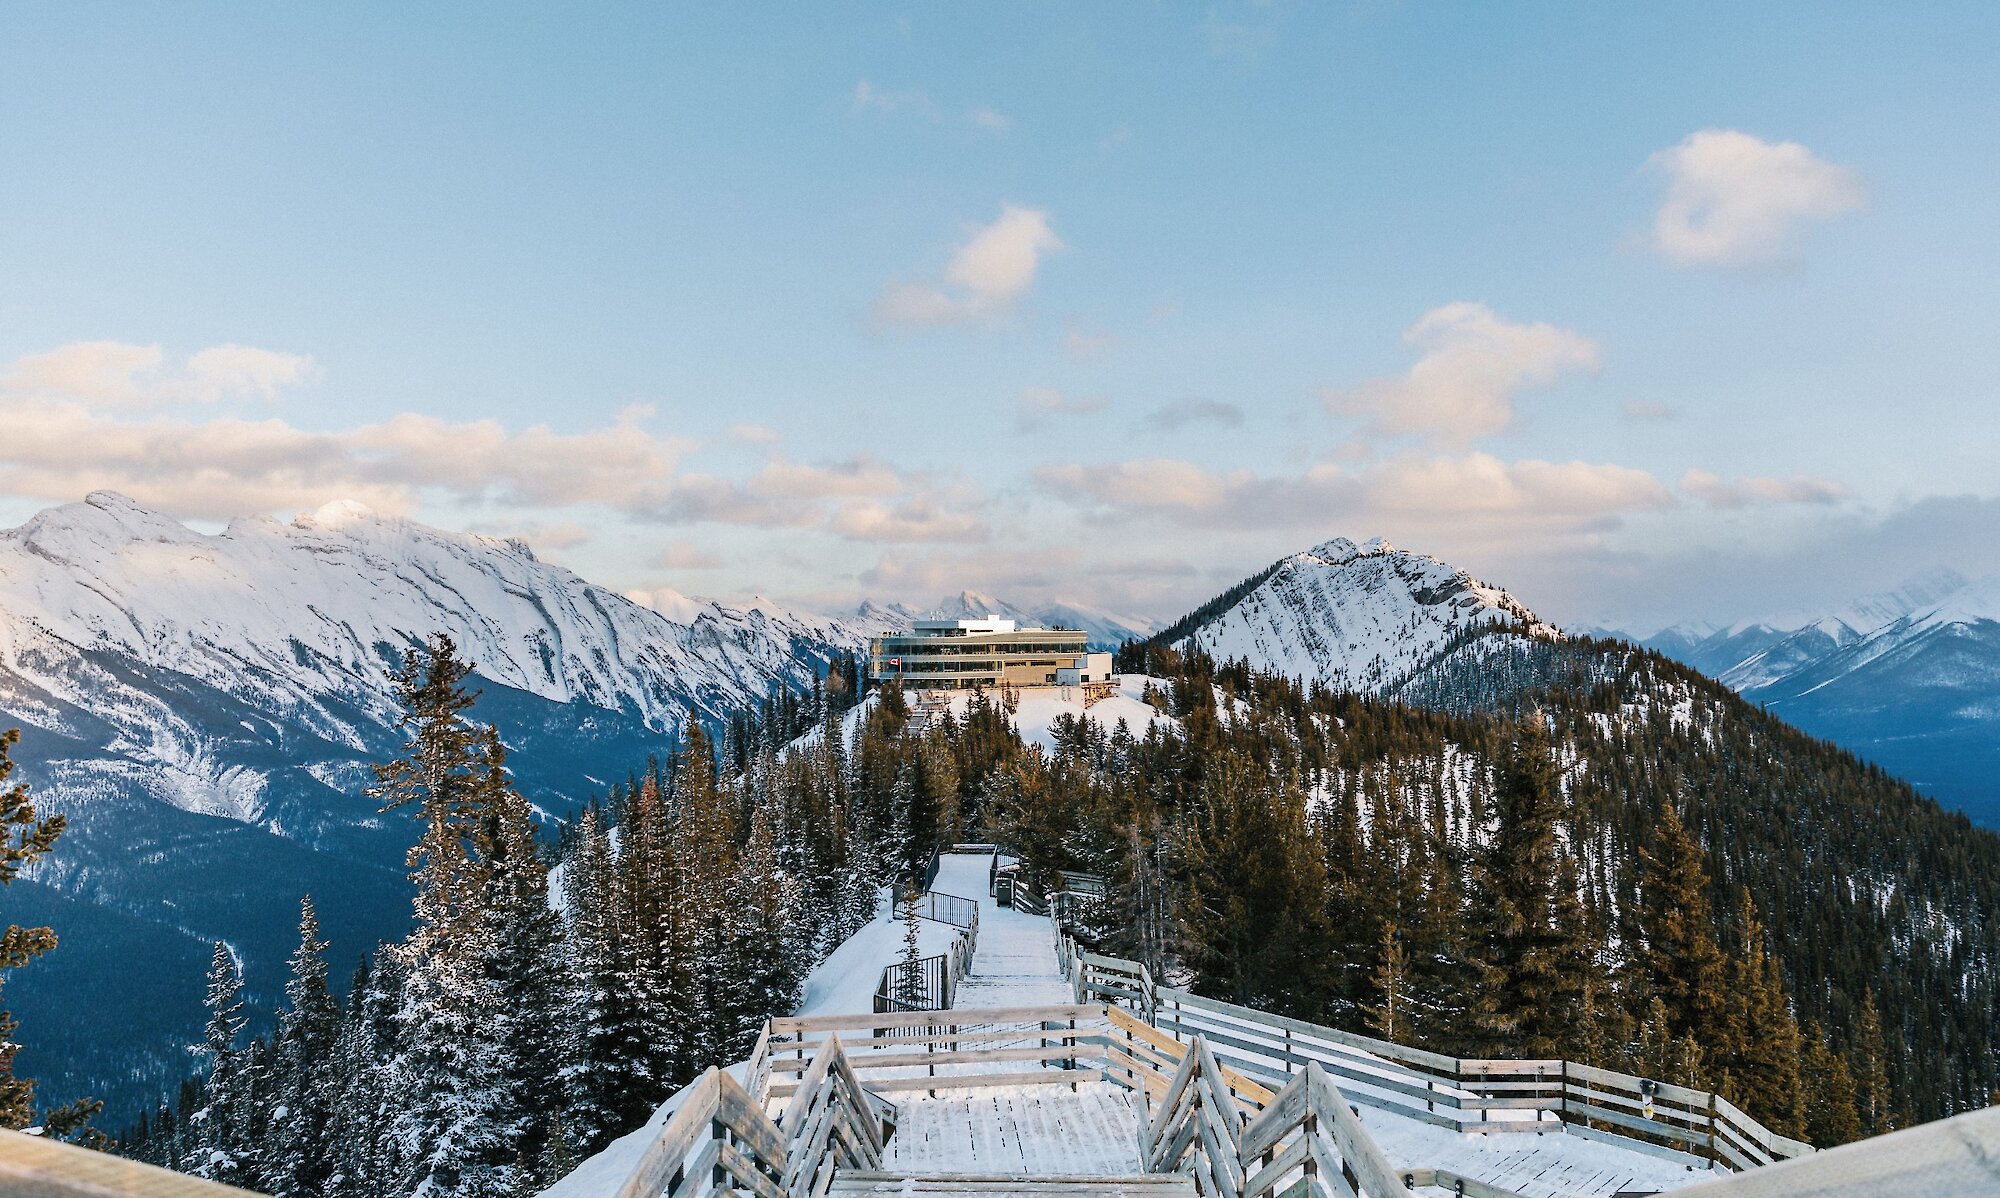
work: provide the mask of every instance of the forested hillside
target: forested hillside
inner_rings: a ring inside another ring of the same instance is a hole
[[[1153,676],[1138,693],[1166,715],[1140,736],[1076,710],[1026,744],[1013,726],[1015,694],[990,694],[923,720],[893,687],[856,708],[846,679],[732,721],[719,748],[697,733],[670,762],[635,773],[552,845],[533,850],[524,806],[506,785],[495,738],[454,707],[449,676],[406,670],[409,740],[376,789],[419,815],[415,933],[373,955],[344,1007],[331,999],[309,921],[275,1033],[245,1041],[231,959],[219,951],[210,977],[207,1070],[126,1137],[132,1154],[292,1195],[468,1194],[538,1185],[631,1125],[700,1068],[740,1058],[765,1014],[790,1009],[803,971],[873,912],[878,888],[943,842],[999,839],[1048,884],[1059,868],[1097,871],[1113,881],[1080,933],[1200,992],[1464,1056],[1564,1056],[1723,1091],[1772,1128],[1830,1144],[1987,1103],[1995,1082],[1993,1011],[2000,840],[1664,658],[1617,643],[1535,641],[1501,634],[1491,647],[1466,638],[1445,659],[1487,663],[1480,689],[1438,674],[1439,692],[1478,697],[1462,714],[1334,693],[1160,647],[1128,649],[1125,667]],[[440,750],[458,782],[436,795],[409,786]]]

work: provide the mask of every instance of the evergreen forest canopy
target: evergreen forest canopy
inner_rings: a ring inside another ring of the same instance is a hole
[[[2000,841],[1834,747],[1805,737],[1693,672],[1625,644],[1461,645],[1466,671],[1437,670],[1424,683],[1445,711],[1326,692],[1156,645],[1128,646],[1121,667],[1155,677],[1147,700],[1169,716],[1142,735],[1064,716],[1048,750],[1021,742],[1000,694],[920,725],[893,686],[857,712],[851,674],[686,742],[538,845],[530,809],[511,790],[497,732],[468,719],[467,667],[441,637],[403,669],[405,754],[379,769],[378,798],[416,813],[416,930],[365,962],[344,1005],[332,997],[309,903],[284,1008],[270,1034],[247,1040],[233,959],[217,951],[202,1072],[123,1138],[131,1155],[283,1195],[484,1195],[532,1191],[634,1125],[702,1068],[743,1058],[765,1015],[793,1009],[805,971],[877,912],[880,888],[950,841],[999,839],[1047,886],[1066,868],[1111,879],[1079,933],[1212,996],[1457,1055],[1565,1057],[1722,1092],[1773,1129],[1828,1145],[1987,1103],[1995,1086]]]

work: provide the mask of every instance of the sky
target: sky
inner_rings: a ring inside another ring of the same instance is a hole
[[[6,5],[0,23],[0,523],[110,487],[208,529],[250,512],[289,517],[343,497],[443,527],[527,538],[541,555],[629,593],[768,598],[832,612],[867,597],[925,604],[965,588],[1168,620],[1266,563],[1333,537],[1386,537],[1508,587],[1548,619],[1629,629],[1826,609],[1942,565],[1971,576],[2000,572],[2000,231],[2000,5],[1479,5],[1368,2],[1342,5]]]

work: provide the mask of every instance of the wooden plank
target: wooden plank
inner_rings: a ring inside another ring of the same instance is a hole
[[[1327,1074],[1314,1063],[1308,1066],[1310,1108],[1320,1124],[1321,1132],[1330,1132],[1338,1151],[1360,1183],[1360,1189],[1368,1196],[1396,1194],[1402,1188],[1390,1163],[1350,1108],[1345,1097]]]
[[[953,1074],[908,1078],[887,1078],[875,1079],[869,1083],[869,1088],[880,1093],[926,1090],[954,1090],[1012,1086],[1058,1085],[1104,1080],[1100,1070],[1038,1070],[1037,1071],[999,1074]]]
[[[761,1198],[787,1198],[786,1191],[763,1172],[757,1161],[726,1142],[717,1142],[717,1164],[739,1185],[750,1190]]]
[[[719,1085],[720,1070],[712,1068],[685,1090],[681,1105],[662,1127],[625,1180],[614,1193],[614,1198],[658,1198],[675,1171],[681,1166],[709,1126]]]
[[[259,1198],[252,1191],[201,1179],[42,1137],[5,1129],[0,1132],[0,1193],[28,1198]]]
[[[1302,1135],[1247,1179],[1243,1188],[1243,1198],[1263,1198],[1274,1190],[1282,1179],[1295,1170],[1301,1168],[1311,1155],[1311,1145],[1307,1137]],[[1248,1159],[1262,1153],[1261,1148]]]

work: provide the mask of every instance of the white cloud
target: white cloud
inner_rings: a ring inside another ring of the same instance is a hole
[[[1431,310],[1404,332],[1403,339],[1425,353],[1402,377],[1373,379],[1351,390],[1328,389],[1322,398],[1333,414],[1366,419],[1375,432],[1386,436],[1420,434],[1453,446],[1504,430],[1513,421],[1515,396],[1524,389],[1550,386],[1567,371],[1597,369],[1600,361],[1595,343],[1578,333],[1546,323],[1516,324],[1502,319],[1483,303],[1460,301]]]
[[[741,423],[730,426],[727,433],[732,440],[746,444],[770,444],[781,440],[781,435],[777,430],[758,424]]]
[[[1099,361],[1110,355],[1118,346],[1119,338],[1114,334],[1103,331],[1089,331],[1073,325],[1066,328],[1062,344],[1065,356],[1073,362],[1090,363]]]
[[[312,376],[311,358],[227,345],[194,355],[181,370],[166,372],[158,348],[99,342],[73,345],[18,360],[0,384],[0,494],[43,500],[71,500],[93,489],[111,488],[186,518],[314,508],[333,497],[355,498],[387,512],[405,513],[424,496],[524,509],[596,504],[634,513],[655,511],[668,500],[683,442],[656,437],[641,426],[646,410],[630,408],[609,426],[567,434],[542,425],[512,430],[493,420],[454,422],[412,412],[348,429],[306,430],[281,419],[131,410],[153,404],[207,402],[232,396],[264,396]]]
[[[1680,144],[1652,155],[1647,164],[1668,176],[1668,192],[1654,220],[1654,248],[1675,265],[1742,265],[1780,258],[1796,226],[1803,220],[1832,218],[1864,204],[1865,188],[1855,172],[1822,160],[1798,142],[1771,143],[1736,130],[1711,129],[1694,132]]]
[[[719,568],[723,563],[721,557],[712,551],[697,546],[687,541],[675,541],[668,544],[656,557],[653,564],[669,569],[704,570]]]
[[[1032,287],[1043,256],[1064,246],[1050,228],[1048,212],[1006,204],[996,221],[977,228],[953,254],[940,281],[899,281],[888,284],[873,303],[872,316],[880,324],[926,326],[991,320],[1006,314]]]
[[[1739,508],[1756,504],[1805,504],[1824,505],[1837,503],[1849,496],[1848,488],[1835,481],[1799,476],[1780,479],[1760,476],[1725,479],[1702,469],[1690,469],[1680,479],[1680,489],[1714,508]]]
[[[1212,472],[1186,460],[1156,459],[1046,468],[1036,476],[1045,490],[1101,520],[1153,519],[1177,526],[1252,531],[1297,530],[1313,536],[1335,527],[1360,527],[1415,539],[1415,545],[1437,552],[1445,548],[1561,539],[1588,540],[1618,525],[1627,515],[1664,508],[1675,502],[1670,491],[1648,472],[1612,464],[1526,460],[1507,462],[1481,452],[1459,456],[1405,455],[1356,471],[1324,462],[1293,475],[1259,476],[1248,471]]]
[[[97,407],[141,407],[195,403],[213,403],[236,398],[273,399],[281,389],[317,378],[319,368],[311,357],[230,343],[207,348],[190,355],[178,370],[169,370],[162,346],[108,341],[73,342],[48,351],[19,357],[0,379],[0,388],[11,394],[77,401]]]

